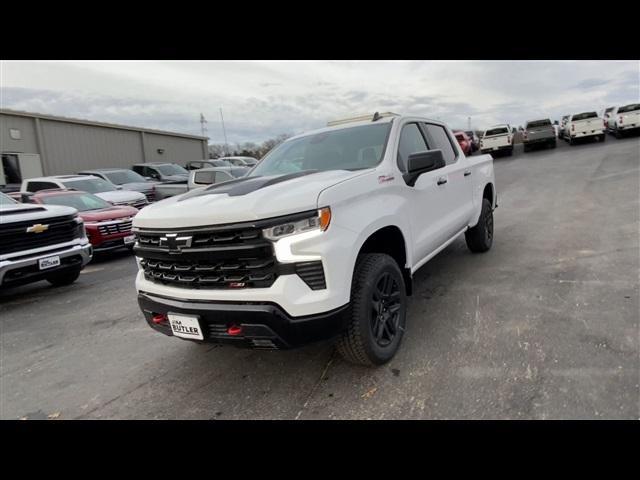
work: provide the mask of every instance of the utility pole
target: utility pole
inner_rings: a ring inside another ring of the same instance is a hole
[[[201,114],[200,119],[202,136],[205,137],[207,136],[207,129],[206,127],[207,121],[202,113]]]
[[[229,156],[228,148],[226,132],[223,115],[222,110],[222,108],[220,108],[220,112],[222,125],[224,138],[225,144],[225,155]]]
[[[468,120],[468,130],[471,130],[471,118],[469,115]]]

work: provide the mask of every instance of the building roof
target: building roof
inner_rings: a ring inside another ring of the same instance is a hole
[[[0,110],[0,114],[43,119],[84,125],[135,131],[149,133],[171,136],[195,139],[203,141],[208,141],[208,137],[199,136],[180,133],[130,126],[121,125],[67,117],[14,110],[2,108]]]

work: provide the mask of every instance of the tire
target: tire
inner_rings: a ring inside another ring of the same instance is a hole
[[[571,136],[569,139],[569,144],[570,146],[574,146],[575,144],[574,140]]]
[[[356,262],[351,291],[351,304],[346,314],[348,318],[348,326],[336,342],[336,349],[345,360],[354,364],[369,366],[381,365],[391,360],[399,348],[405,328],[407,299],[404,280],[401,270],[393,258],[385,254],[362,254]]]
[[[550,146],[552,149],[557,147],[557,143],[556,140],[553,140],[550,144]]]
[[[523,150],[525,153],[529,151],[529,146],[525,144],[523,146]]]
[[[69,285],[75,282],[78,278],[80,274],[81,269],[76,269],[68,271],[54,274],[46,278],[49,283],[56,287]]]
[[[606,138],[606,136],[607,135],[603,134],[601,135],[600,136],[600,142],[605,142]]]
[[[614,135],[616,139],[618,139],[622,138],[622,133],[616,128],[614,131]]]
[[[474,253],[480,253],[488,251],[491,248],[493,240],[493,215],[492,206],[488,199],[483,199],[482,210],[477,225],[469,229],[465,233],[465,240],[470,251]]]
[[[514,155],[513,154],[513,148],[511,148],[511,149],[507,151],[507,155],[510,156]]]

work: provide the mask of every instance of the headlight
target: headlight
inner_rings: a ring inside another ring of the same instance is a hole
[[[309,214],[309,216],[289,222],[263,229],[263,233],[264,237],[275,242],[281,238],[301,233],[315,230],[324,231],[328,228],[331,218],[331,211],[329,207],[325,207]]]

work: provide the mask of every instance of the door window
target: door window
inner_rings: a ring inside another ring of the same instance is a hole
[[[403,172],[407,172],[407,162],[410,155],[417,152],[423,152],[429,150],[423,136],[417,124],[411,123],[404,126],[402,129],[399,141],[397,162],[399,169]]]
[[[431,124],[423,124],[426,129],[428,135],[433,149],[440,149],[447,165],[455,163],[457,159],[457,150],[455,150],[450,137],[443,126]]]

